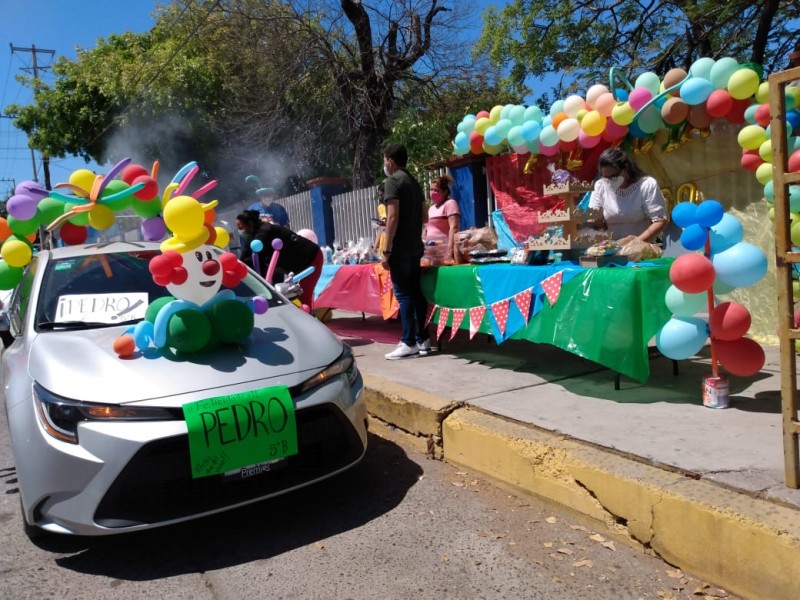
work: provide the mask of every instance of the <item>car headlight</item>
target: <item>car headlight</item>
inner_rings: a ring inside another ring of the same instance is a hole
[[[34,384],[34,401],[40,422],[47,433],[58,440],[74,444],[78,444],[78,423],[85,421],[133,421],[156,420],[171,420],[182,417],[174,415],[169,409],[123,405],[108,405],[75,401],[58,396],[46,390],[38,384]]]
[[[358,377],[358,371],[353,353],[349,346],[345,346],[343,351],[339,358],[323,370],[318,373],[304,382],[299,387],[299,393],[303,393],[318,386],[323,384],[336,377],[345,374],[351,386],[354,385]]]

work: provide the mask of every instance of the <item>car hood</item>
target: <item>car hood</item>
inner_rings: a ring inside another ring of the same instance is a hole
[[[40,333],[35,338],[30,349],[29,372],[32,378],[52,393],[69,399],[105,403],[126,403],[176,396],[220,388],[241,386],[250,382],[270,380],[266,385],[296,385],[336,360],[343,350],[341,342],[320,322],[292,306],[273,307],[265,314],[256,317],[254,330],[246,341],[238,346],[224,345],[203,353],[177,356],[169,352],[152,349],[125,359],[119,358],[113,350],[113,341],[123,332],[121,327],[93,329],[78,331],[55,331]]]

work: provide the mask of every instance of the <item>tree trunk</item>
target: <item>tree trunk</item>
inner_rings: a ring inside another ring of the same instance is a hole
[[[371,186],[375,181],[375,157],[381,155],[380,143],[381,139],[376,129],[372,128],[362,128],[359,132],[355,145],[354,151],[353,174],[353,189],[358,189]]]

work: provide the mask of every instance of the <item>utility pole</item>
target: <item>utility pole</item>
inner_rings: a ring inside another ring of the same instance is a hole
[[[32,72],[35,81],[39,80],[39,70],[46,70],[51,68],[51,65],[43,66],[38,66],[37,54],[43,54],[50,55],[51,63],[55,54],[54,50],[41,49],[32,44],[30,48],[24,47],[16,47],[10,42],[10,46],[12,54],[16,52],[27,52],[31,54],[32,58],[32,68],[23,68],[22,70]],[[42,155],[43,169],[43,173],[45,181],[45,188],[50,191],[51,187],[49,167],[49,157]],[[33,165],[33,180],[38,182],[34,150],[31,147],[31,154]]]

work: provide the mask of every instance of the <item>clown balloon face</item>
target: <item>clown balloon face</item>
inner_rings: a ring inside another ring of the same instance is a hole
[[[203,245],[194,250],[182,253],[183,267],[186,271],[187,276],[185,281],[181,283],[171,283],[166,286],[170,293],[176,298],[193,302],[201,306],[214,297],[221,287],[223,276],[223,270],[220,263],[217,249],[210,245]]]

